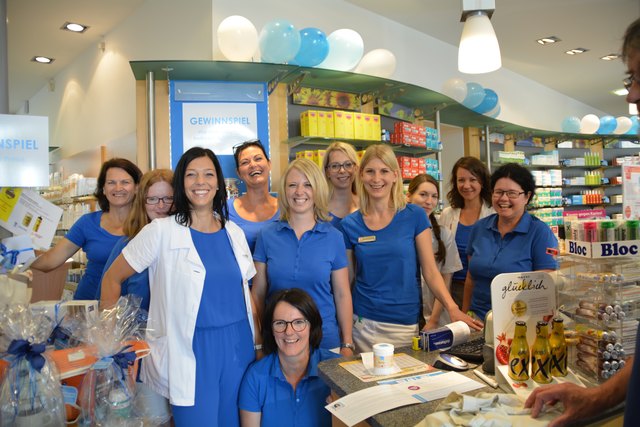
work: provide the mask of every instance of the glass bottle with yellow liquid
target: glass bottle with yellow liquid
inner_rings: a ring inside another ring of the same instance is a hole
[[[536,338],[531,353],[531,378],[536,382],[542,384],[550,383],[552,380],[550,369],[551,355],[549,340],[548,323],[544,321],[538,321],[536,327]]]
[[[567,347],[564,334],[563,318],[554,318],[552,322],[552,331],[549,339],[549,343],[551,355],[551,359],[550,363],[551,373],[552,377],[562,377],[566,376],[568,372],[567,367],[568,358]]]
[[[511,345],[509,355],[509,365],[508,374],[510,378],[516,381],[525,381],[529,379],[528,371],[530,358],[528,342],[526,337],[527,327],[526,322],[522,321],[516,321],[514,336]]]

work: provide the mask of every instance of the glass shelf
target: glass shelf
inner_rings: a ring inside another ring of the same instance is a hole
[[[589,140],[605,140],[620,139],[620,135],[591,135],[564,133],[520,126],[499,120],[474,112],[451,98],[438,92],[414,85],[393,80],[355,73],[282,64],[222,61],[160,60],[154,61],[129,61],[136,80],[145,80],[148,72],[154,72],[154,80],[194,80],[248,82],[266,82],[271,90],[279,83],[293,84],[305,87],[347,92],[393,102],[411,108],[421,110],[424,118],[431,120],[435,119],[435,112],[439,110],[441,123],[454,126],[483,128],[488,125],[493,132],[541,137],[552,137],[559,141],[570,139]]]

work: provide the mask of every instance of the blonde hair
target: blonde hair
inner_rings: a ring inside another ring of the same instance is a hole
[[[172,186],[173,172],[168,169],[155,169],[145,173],[142,177],[138,186],[135,199],[134,200],[128,217],[123,226],[123,233],[131,239],[146,225],[150,222],[146,210],[146,198],[149,188],[154,184],[158,182],[166,182]]]
[[[291,170],[295,169],[305,175],[312,187],[314,200],[314,216],[316,220],[327,221],[331,219],[328,213],[328,187],[322,172],[317,164],[308,159],[300,158],[293,161],[289,164],[280,181],[280,190],[278,193],[278,203],[281,208],[280,220],[289,221],[289,211],[290,207],[286,195],[287,178]]]
[[[362,175],[368,163],[375,159],[379,159],[397,175],[396,181],[393,185],[390,196],[389,205],[396,211],[403,209],[406,205],[406,199],[403,193],[403,185],[400,171],[395,154],[389,146],[381,144],[370,145],[366,150],[361,160],[357,181],[357,188],[360,204],[360,209],[363,215],[369,214],[369,195],[365,189],[362,179]]]
[[[359,165],[359,160],[356,152],[353,146],[347,142],[337,141],[329,145],[326,150],[323,160],[322,169],[324,171],[329,190],[329,199],[332,196],[334,188],[333,184],[328,176],[328,167],[331,153],[335,151],[339,151],[345,154],[350,161],[354,163],[355,167],[354,174],[357,176]],[[357,194],[356,181],[354,178],[351,190],[353,195]]]

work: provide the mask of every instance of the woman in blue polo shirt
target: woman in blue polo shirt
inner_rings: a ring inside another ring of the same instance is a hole
[[[324,407],[331,390],[318,376],[317,364],[322,361],[340,356],[319,347],[322,337],[322,318],[312,298],[301,289],[293,288],[279,291],[271,296],[262,319],[263,350],[266,356],[250,366],[245,374],[240,388],[239,403],[241,423],[243,427],[267,427],[272,426],[283,427],[294,426],[317,427],[331,425],[331,415]]]
[[[438,270],[432,247],[431,226],[423,208],[406,203],[399,168],[394,152],[388,145],[369,145],[362,159],[357,181],[360,209],[346,217],[340,224],[346,245],[350,276],[355,278],[353,294],[354,314],[353,338],[358,351],[370,351],[376,342],[388,342],[398,346],[409,345],[418,332],[421,286],[418,277],[418,265],[430,289],[447,310],[452,321],[463,320],[475,329],[481,328],[481,322],[475,321],[461,311],[451,297]]]
[[[327,184],[319,167],[309,159],[296,159],[287,168],[280,182],[279,203],[282,217],[278,222],[266,225],[259,234],[253,256],[257,272],[253,279],[252,294],[260,314],[266,298],[278,290],[299,287],[309,293],[318,307],[323,319],[323,338],[320,348],[339,349],[342,354],[351,356],[354,348],[351,334],[352,304],[348,278],[346,251],[341,233],[330,224],[327,210],[328,200]]]
[[[557,262],[554,255],[559,244],[548,225],[526,212],[526,207],[535,193],[535,181],[531,173],[525,168],[517,164],[511,163],[502,166],[495,171],[491,177],[492,204],[496,213],[480,220],[475,224],[471,232],[467,249],[469,260],[469,269],[465,283],[463,310],[469,310],[482,319],[491,307],[490,284],[496,275],[503,273],[557,270]]]

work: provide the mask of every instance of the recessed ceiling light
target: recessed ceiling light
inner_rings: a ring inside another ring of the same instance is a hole
[[[537,43],[542,44],[540,45],[551,44],[556,43],[561,41],[562,40],[555,36],[549,36],[547,37],[541,38],[537,40],[536,39]]]
[[[65,22],[61,28],[60,29],[73,32],[79,33],[83,33],[90,27],[81,24],[69,22]]]
[[[565,53],[569,55],[575,55],[584,53],[588,51],[588,49],[582,48],[577,48],[566,51]]]
[[[45,64],[49,64],[55,61],[55,60],[56,59],[43,56],[34,56],[31,60],[31,61],[40,63]]]
[[[601,60],[610,61],[620,58],[620,55],[618,54],[609,54],[600,58]]]
[[[624,88],[620,88],[622,89],[619,89],[612,91],[613,94],[619,96],[625,96],[628,94],[628,90]]]

